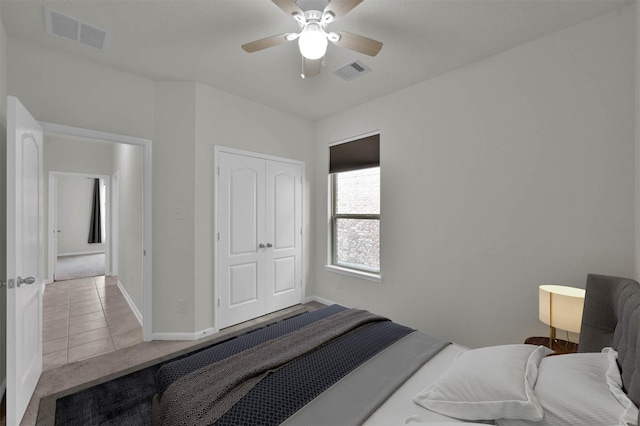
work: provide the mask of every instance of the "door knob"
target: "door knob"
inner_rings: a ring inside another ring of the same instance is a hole
[[[257,246],[261,249],[264,249],[265,248],[265,244],[261,243]]]
[[[273,244],[269,242],[266,244],[266,247],[270,248],[273,247]]]
[[[26,284],[28,285],[32,284],[36,281],[35,278],[36,277],[28,277],[23,279],[19,275],[16,280],[17,285],[19,288],[22,284]]]

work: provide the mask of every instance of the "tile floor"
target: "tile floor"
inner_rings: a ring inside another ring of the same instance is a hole
[[[117,286],[117,277],[99,276],[94,277],[55,282],[46,286],[43,297],[43,370],[47,371],[71,363],[107,353],[143,342],[141,326],[124,297]]]

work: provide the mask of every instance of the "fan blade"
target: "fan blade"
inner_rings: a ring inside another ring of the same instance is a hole
[[[310,60],[302,56],[303,60],[303,68],[302,77],[307,78],[315,76],[319,74],[321,69],[323,59],[322,58],[315,60]]]
[[[366,37],[342,31],[336,32],[340,37],[339,41],[334,41],[335,45],[362,53],[371,56],[376,56],[382,48],[383,43]]]
[[[281,34],[265,38],[248,43],[241,46],[246,52],[251,53],[285,43],[289,41],[286,37],[290,34],[289,33]]]
[[[292,0],[272,0],[274,4],[275,4],[286,13],[290,15],[294,15],[298,13],[304,16],[304,13],[300,7]]]
[[[362,2],[364,0],[331,0],[330,4],[325,8],[324,12],[331,12],[334,16],[334,20],[340,18],[345,15]]]

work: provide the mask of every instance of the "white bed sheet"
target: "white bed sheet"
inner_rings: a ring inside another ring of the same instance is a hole
[[[468,349],[455,344],[450,344],[435,356],[422,367],[399,388],[364,422],[365,426],[415,425],[422,423],[427,423],[433,426],[454,423],[465,423],[462,421],[451,418],[426,409],[413,402],[413,397],[438,379],[449,367],[453,362],[457,354]]]

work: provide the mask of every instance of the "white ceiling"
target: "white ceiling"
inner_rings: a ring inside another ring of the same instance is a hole
[[[342,30],[366,36],[384,42],[384,47],[377,57],[372,58],[330,44],[326,57],[326,65],[319,76],[304,80],[300,78],[301,58],[295,41],[249,55],[240,48],[241,44],[276,34],[298,31],[297,24],[269,0],[142,0],[128,1],[106,0],[45,1],[23,0],[1,0],[2,19],[9,35],[151,79],[197,81],[290,113],[315,120],[423,81],[508,49],[632,3],[621,0],[366,0],[346,16],[328,27],[334,31]],[[44,4],[55,10],[106,31],[108,35],[107,48],[102,51],[47,34],[45,29]],[[374,71],[347,83],[332,72],[357,59],[362,61]]]

